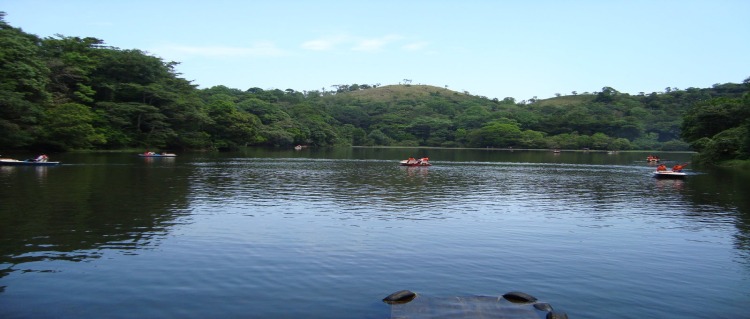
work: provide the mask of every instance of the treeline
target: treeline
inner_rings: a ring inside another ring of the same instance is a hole
[[[430,146],[443,147],[551,148],[617,150],[639,149],[658,150],[675,150],[723,148],[707,134],[716,132],[698,129],[706,116],[696,110],[729,101],[747,109],[748,84],[718,84],[710,88],[667,89],[659,93],[628,95],[606,86],[599,92],[566,95],[544,100],[491,99],[432,86],[404,84],[398,85],[338,84],[329,91],[264,90],[257,87],[243,90],[219,86],[200,90],[175,71],[176,62],[167,62],[139,50],[107,47],[101,39],[60,36],[40,38],[8,25],[0,14],[0,149],[36,149],[49,150],[143,148],[181,150],[230,150],[248,146],[289,147],[300,144],[315,147],[350,145]],[[738,130],[733,135],[736,140],[743,133]],[[705,124],[713,130],[718,126]]]
[[[692,149],[698,152],[697,161],[706,164],[713,164],[735,160],[750,160],[750,77],[743,81],[743,85],[735,87],[739,94],[732,94],[725,96],[694,103],[686,113],[681,127],[683,139],[690,143]]]

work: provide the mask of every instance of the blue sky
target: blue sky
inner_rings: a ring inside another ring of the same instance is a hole
[[[660,92],[667,88],[709,87],[717,83],[739,83],[750,76],[750,0],[679,1],[572,0],[566,1],[544,0],[380,1],[278,0],[271,1],[187,0],[0,0],[0,11],[6,11],[6,23],[42,37],[61,35],[100,38],[108,45],[124,49],[140,49],[165,60],[180,62],[177,71],[201,88],[223,85],[244,90],[253,87],[302,91],[330,89],[335,84],[397,84],[408,78],[412,84],[426,84],[493,98],[512,97],[520,101],[534,97],[547,98],[555,95],[599,91],[604,85],[629,94]]]

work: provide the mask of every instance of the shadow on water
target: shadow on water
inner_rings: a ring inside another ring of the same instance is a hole
[[[184,170],[189,168],[161,164],[157,165],[145,164],[132,157],[90,156],[83,161],[55,167],[0,167],[0,222],[0,264],[4,268],[0,273],[1,277],[13,271],[52,271],[48,269],[35,269],[32,265],[41,266],[37,261],[61,260],[78,262],[101,257],[101,251],[113,250],[128,254],[136,254],[137,250],[153,246],[185,212],[185,195],[189,188],[183,173],[175,174],[175,170]]]
[[[748,188],[750,181],[750,172],[741,170],[716,168],[690,177],[686,182],[689,186],[688,190],[684,193],[686,198],[694,207],[691,215],[686,217],[695,219],[707,224],[715,223],[719,220],[729,220],[738,229],[735,238],[735,244],[738,251],[743,254],[744,263],[750,268],[750,192]]]

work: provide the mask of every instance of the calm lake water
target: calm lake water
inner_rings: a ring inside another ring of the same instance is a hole
[[[575,318],[748,318],[750,298],[750,173],[702,170],[690,166],[685,180],[656,180],[649,175],[655,168],[645,163],[646,153],[561,152],[482,150],[392,149],[353,148],[337,150],[267,151],[180,154],[174,159],[147,159],[124,153],[52,155],[66,165],[45,168],[0,167],[0,318],[390,318],[390,308],[380,300],[391,293],[405,288],[426,296],[498,295],[523,290]],[[408,156],[429,156],[435,166],[406,168],[396,164]],[[690,154],[660,153],[667,164],[690,161]]]

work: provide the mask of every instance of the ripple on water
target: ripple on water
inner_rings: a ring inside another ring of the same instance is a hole
[[[361,305],[375,304],[388,293],[404,288],[435,295],[498,294],[514,290],[529,292],[578,317],[596,317],[604,312],[618,318],[639,317],[714,317],[739,312],[720,297],[740,304],[747,299],[747,249],[738,251],[737,213],[730,208],[686,199],[690,183],[650,179],[647,167],[524,163],[450,162],[427,168],[404,168],[385,160],[349,160],[233,159],[221,162],[193,163],[184,207],[168,206],[168,212],[152,224],[122,225],[111,238],[91,233],[98,249],[71,250],[66,257],[83,256],[81,260],[61,260],[51,264],[49,259],[65,250],[42,235],[18,258],[30,258],[17,268],[54,270],[63,279],[27,279],[35,288],[63,304],[86,304],[105,313],[118,308],[118,302],[142,306],[126,314],[138,317],[215,317],[217,309],[228,317],[243,317],[250,308],[266,317],[364,317],[373,311]],[[30,303],[38,294],[18,292],[15,283],[22,281],[19,273],[4,276],[10,287],[0,303],[24,313],[15,301]],[[67,296],[60,287],[71,288],[90,304]]]

